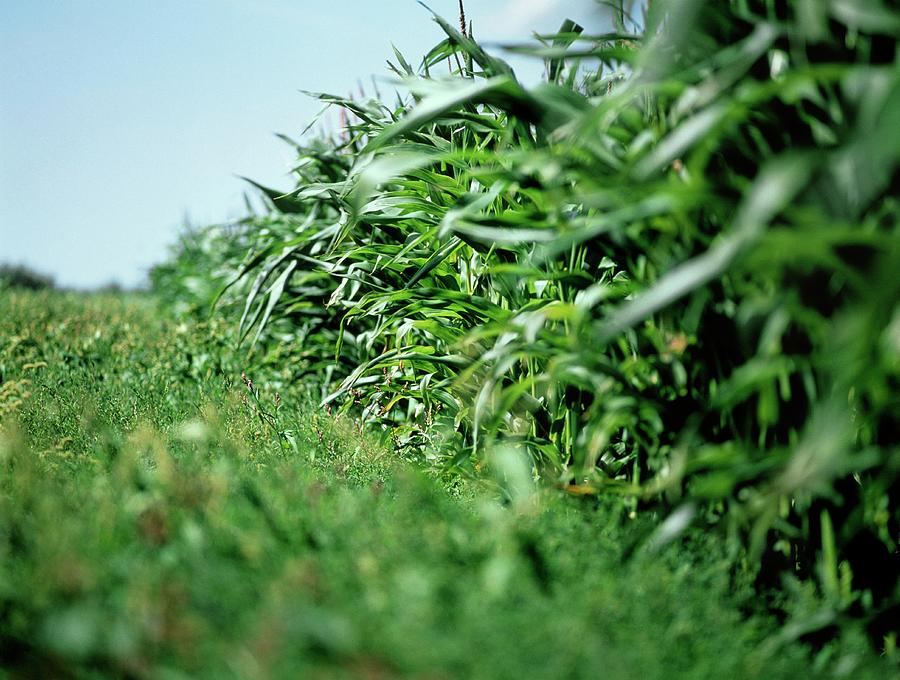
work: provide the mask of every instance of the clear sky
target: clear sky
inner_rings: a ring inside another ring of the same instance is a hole
[[[299,134],[320,108],[298,90],[348,94],[373,76],[389,76],[384,66],[394,42],[412,64],[444,36],[425,10],[413,0],[329,1],[293,0],[0,0],[0,263],[22,263],[54,276],[62,286],[93,287],[114,281],[127,286],[140,285],[151,265],[161,260],[186,219],[197,226],[242,215],[243,175],[278,188],[289,189],[290,150],[272,133]],[[599,32],[600,12],[592,0],[467,0],[467,13],[480,40],[501,42],[527,38],[532,30],[551,32],[568,16]],[[457,16],[457,0],[430,0],[429,7],[451,20]],[[526,81],[540,70],[530,69]]]

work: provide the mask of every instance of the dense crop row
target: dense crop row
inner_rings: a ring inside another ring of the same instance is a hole
[[[653,2],[637,22],[618,12],[615,33],[587,37],[575,23],[518,50],[546,60],[546,82],[527,90],[506,63],[483,50],[470,33],[435,18],[447,36],[414,70],[399,53],[392,67],[412,97],[397,104],[319,96],[348,113],[344,138],[297,142],[296,187],[286,193],[263,188],[272,209],[234,226],[230,236],[208,232],[155,275],[157,286],[179,296],[200,266],[232,274],[223,299],[233,306],[241,298],[240,331],[252,339],[294,346],[297,378],[318,380],[326,404],[352,409],[392,434],[396,445],[454,470],[469,471],[502,452],[528,457],[534,474],[581,493],[622,493],[632,502],[664,502],[676,509],[670,529],[700,514],[726,524],[748,551],[751,572],[773,580],[785,572],[817,579],[825,604],[813,628],[828,628],[845,613],[864,616],[876,641],[889,634],[898,608],[898,439],[900,411],[900,297],[897,178],[900,141],[900,70],[897,59],[900,16],[877,2],[679,2]]]

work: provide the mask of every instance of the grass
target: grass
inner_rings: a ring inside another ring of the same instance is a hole
[[[752,591],[734,579],[730,560],[713,534],[693,530],[656,553],[647,548],[657,526],[650,514],[631,517],[620,505],[534,487],[500,459],[482,480],[442,479],[400,459],[349,420],[319,411],[276,362],[252,375],[253,391],[241,380],[242,362],[221,322],[175,322],[160,313],[154,298],[6,291],[0,298],[0,404],[4,417],[0,445],[0,677],[268,678],[273,677],[686,677],[882,677],[886,671],[861,638],[850,635],[813,652],[801,642],[816,601],[810,592],[795,599],[795,614],[786,627],[753,607]]]

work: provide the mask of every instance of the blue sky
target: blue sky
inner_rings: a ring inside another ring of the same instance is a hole
[[[88,288],[114,281],[130,286],[141,284],[150,265],[161,260],[186,219],[199,225],[241,216],[245,186],[237,174],[280,188],[289,188],[290,151],[272,133],[298,134],[319,110],[318,104],[298,91],[356,92],[358,79],[368,87],[371,75],[388,76],[384,65],[394,42],[413,64],[443,36],[426,11],[412,0],[317,2],[297,0],[0,0],[3,18],[0,24],[0,263],[23,263],[54,276],[59,284]],[[500,42],[526,38],[531,30],[553,31],[567,15],[598,31],[602,19],[592,0],[467,0],[467,10],[480,40]],[[429,6],[450,19],[457,15],[457,0],[430,0]],[[526,81],[540,70],[522,67]]]

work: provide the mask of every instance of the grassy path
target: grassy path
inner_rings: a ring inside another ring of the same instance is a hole
[[[315,677],[476,677],[708,678],[829,676],[843,663],[855,679],[879,674],[878,662],[859,647],[838,649],[815,665],[801,644],[776,645],[778,631],[771,619],[742,617],[751,596],[730,583],[725,557],[712,537],[694,533],[678,546],[653,556],[639,548],[651,524],[626,517],[616,506],[526,489],[516,503],[501,505],[481,486],[457,482],[452,488],[402,463],[351,424],[315,412],[302,392],[289,388],[284,367],[252,376],[258,397],[241,381],[241,357],[229,348],[228,329],[217,322],[178,325],[164,320],[149,299],[0,293],[0,663],[0,677],[244,678]]]

